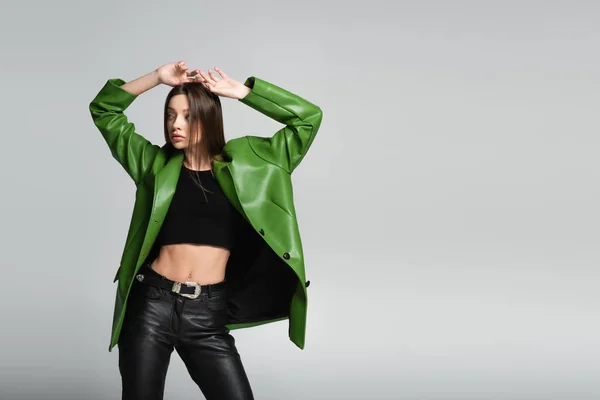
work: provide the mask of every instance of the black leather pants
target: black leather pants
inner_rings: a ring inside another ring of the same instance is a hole
[[[164,289],[142,283],[134,280],[118,344],[119,352],[119,368],[122,379],[122,400],[163,400],[166,375],[172,352],[174,348],[185,364],[191,377],[198,386],[207,400],[252,400],[253,396],[250,385],[232,336],[225,326],[227,307],[226,291],[223,284],[209,293],[201,293],[197,299],[190,299]],[[164,277],[145,265],[139,272]]]

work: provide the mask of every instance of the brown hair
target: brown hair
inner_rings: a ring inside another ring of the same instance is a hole
[[[181,94],[186,95],[189,103],[189,110],[190,122],[188,136],[189,134],[189,143],[198,143],[191,150],[195,152],[195,159],[199,160],[203,158],[209,158],[211,165],[214,160],[223,161],[222,152],[225,145],[224,128],[221,102],[219,96],[209,91],[203,84],[195,82],[191,82],[180,85],[174,86],[167,95],[164,108],[164,134],[165,140],[169,147],[172,147],[169,133],[167,116],[169,103],[172,97]],[[196,174],[191,174],[194,181],[204,190]],[[201,130],[202,134],[199,142],[198,139]]]

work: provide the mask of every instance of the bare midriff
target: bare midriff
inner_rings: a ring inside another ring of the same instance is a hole
[[[201,284],[209,284],[221,282],[225,279],[225,272],[230,253],[228,249],[222,247],[209,245],[185,244],[162,245],[158,256],[154,261],[151,266],[153,270],[171,280],[178,282],[192,281]]]

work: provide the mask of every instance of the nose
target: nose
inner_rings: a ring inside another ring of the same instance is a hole
[[[185,117],[181,116],[177,116],[179,117],[176,117],[173,123],[173,127],[177,129],[179,129],[183,128],[185,121]]]

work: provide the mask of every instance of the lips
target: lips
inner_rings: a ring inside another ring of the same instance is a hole
[[[170,137],[174,140],[181,140],[186,139],[183,136],[175,134],[174,134]]]

